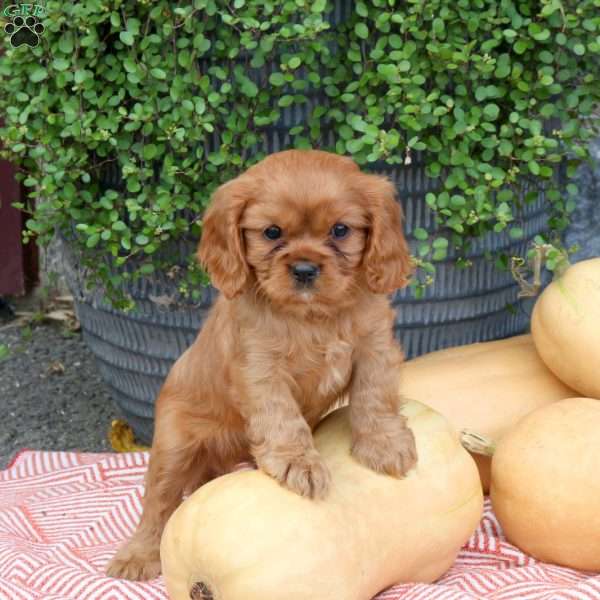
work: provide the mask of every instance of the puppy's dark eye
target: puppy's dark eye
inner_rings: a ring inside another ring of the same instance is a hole
[[[281,229],[277,226],[275,225],[271,225],[264,230],[263,234],[267,239],[271,240],[275,240],[280,238],[282,234],[282,233]]]
[[[336,223],[331,230],[331,235],[337,239],[341,239],[347,236],[350,230],[348,226],[342,223]]]

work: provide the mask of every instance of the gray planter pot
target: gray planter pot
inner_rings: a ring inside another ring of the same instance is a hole
[[[189,304],[179,296],[175,282],[161,274],[132,283],[126,291],[136,300],[136,309],[128,313],[117,311],[106,303],[101,290],[90,292],[84,290],[81,273],[71,267],[68,278],[74,297],[85,340],[97,359],[102,376],[110,387],[116,401],[141,441],[149,443],[152,437],[154,400],[172,364],[193,341],[212,304],[217,292],[211,288],[204,289],[201,303]],[[537,202],[525,207],[522,217],[522,226],[526,235],[522,241],[516,242],[503,235],[490,236],[477,242],[471,254],[473,267],[462,271],[452,264],[452,256],[438,266],[437,280],[421,300],[414,299],[408,290],[402,290],[392,298],[397,314],[395,332],[408,357],[450,346],[505,337],[525,331],[529,320],[530,302],[517,299],[518,288],[509,273],[501,272],[484,255],[487,251],[496,254],[502,250],[514,255],[524,255],[529,241],[547,227],[541,195]],[[396,168],[387,172],[396,181],[406,216],[406,229],[412,248],[416,245],[409,233],[416,227],[435,230],[434,218],[424,202],[428,181],[419,163],[407,167]],[[186,256],[195,250],[195,242],[179,242],[176,250],[184,265]]]
[[[600,256],[600,137],[590,144],[590,153],[593,160],[592,164],[581,165],[575,179],[579,189],[577,205],[571,217],[571,224],[566,233],[565,240],[567,246],[577,245],[579,250],[569,259],[573,262]]]

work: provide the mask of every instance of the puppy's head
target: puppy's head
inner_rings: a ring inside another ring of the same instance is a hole
[[[199,260],[211,275],[214,285],[231,298],[253,287],[275,305],[285,310],[305,312],[306,308],[323,313],[332,313],[353,302],[360,289],[380,294],[389,293],[406,284],[411,271],[410,257],[403,233],[401,208],[395,200],[395,187],[384,177],[362,173],[351,159],[320,151],[290,150],[271,155],[235,179],[218,188],[205,215]]]

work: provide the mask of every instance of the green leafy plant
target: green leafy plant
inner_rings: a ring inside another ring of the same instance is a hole
[[[77,3],[47,2],[44,34],[37,48],[6,46],[0,61],[0,113],[4,115],[3,155],[20,164],[26,186],[30,189],[28,233],[46,242],[57,229],[75,241],[92,282],[104,286],[108,297],[125,307],[131,303],[118,292],[124,279],[152,273],[163,262],[179,278],[181,291],[195,296],[206,279],[191,261],[186,269],[174,264],[167,249],[176,239],[199,236],[201,214],[214,187],[264,156],[264,131],[274,125],[282,126],[282,145],[323,148],[350,154],[362,165],[403,164],[422,151],[436,190],[424,198],[440,224],[437,231],[414,230],[421,277],[414,282],[417,293],[434,274],[434,262],[445,259],[450,249],[463,256],[471,240],[490,231],[522,237],[517,218],[522,205],[534,200],[543,188],[551,212],[550,227],[556,234],[566,226],[578,190],[570,183],[564,190],[556,176],[557,166],[567,164],[568,176],[587,155],[586,143],[593,133],[589,122],[600,97],[597,69],[600,52],[600,0],[566,1],[453,0],[374,0],[337,3],[347,7],[346,16],[334,21],[331,1],[195,0],[185,3],[84,0]]]
[[[445,259],[449,247],[466,250],[471,239],[491,231],[498,233],[507,230],[510,238],[521,239],[524,233],[517,219],[524,204],[535,201],[542,190],[547,200],[551,237],[555,237],[567,226],[576,201],[577,187],[560,179],[557,168],[566,167],[566,177],[572,176],[579,162],[587,156],[586,142],[594,135],[593,112],[600,98],[600,82],[596,75],[600,50],[600,3],[551,0],[539,2],[487,1],[428,2],[408,1],[393,9],[386,0],[357,1],[354,18],[340,34],[340,40],[349,38],[348,61],[336,73],[336,96],[345,103],[345,121],[336,150],[353,154],[360,162],[400,162],[414,151],[426,152],[426,174],[439,182],[438,192],[425,195],[426,204],[435,212],[442,229],[433,235],[423,229],[415,229],[418,258]],[[431,263],[417,262],[431,272]]]

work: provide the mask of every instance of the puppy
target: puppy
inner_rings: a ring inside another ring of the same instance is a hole
[[[110,576],[139,580],[156,577],[160,571],[159,543],[165,523],[185,495],[244,461],[254,459],[260,469],[297,494],[315,499],[326,497],[331,477],[313,444],[312,429],[336,401],[349,397],[353,455],[361,463],[378,472],[402,477],[417,461],[413,435],[399,411],[398,374],[403,355],[392,333],[394,314],[385,295],[406,284],[412,267],[402,228],[402,217],[393,184],[384,177],[362,173],[351,159],[320,151],[289,150],[271,155],[217,190],[205,215],[198,257],[221,293],[193,345],[174,364],[156,402],[155,430],[146,484],[143,514],[135,535],[118,552],[107,569]]]

